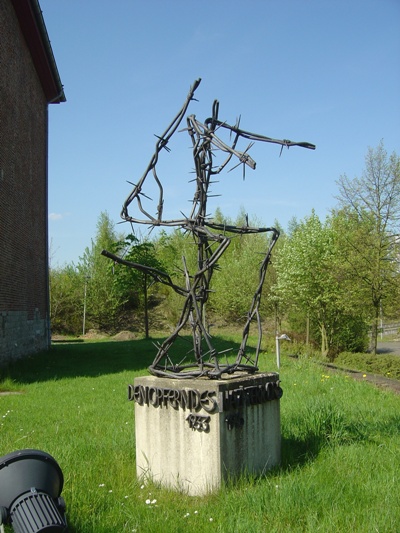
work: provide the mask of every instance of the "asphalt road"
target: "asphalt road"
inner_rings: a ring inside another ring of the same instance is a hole
[[[377,352],[381,354],[386,354],[399,355],[400,357],[400,341],[395,340],[397,341],[383,342],[378,342],[377,348]]]

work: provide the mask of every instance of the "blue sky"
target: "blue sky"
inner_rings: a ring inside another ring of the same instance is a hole
[[[315,151],[294,147],[282,152],[277,145],[258,143],[249,152],[258,165],[255,171],[249,169],[243,182],[241,167],[221,177],[212,192],[222,195],[210,200],[209,213],[219,207],[225,215],[235,218],[241,209],[268,227],[277,220],[285,229],[292,216],[302,219],[314,210],[323,219],[336,204],[337,179],[344,174],[351,178],[362,174],[367,149],[383,142],[388,153],[400,150],[400,0],[205,0],[196,3],[191,0],[39,0],[67,99],[66,103],[49,107],[49,228],[51,265],[76,263],[95,235],[98,215],[105,210],[117,224],[122,204],[131,190],[131,184],[141,177],[153,153],[157,135],[163,132],[182,105],[192,83],[199,77],[203,79],[189,110],[203,121],[210,115],[214,98],[220,101],[219,118],[233,124],[241,115],[241,128],[275,138],[310,142],[318,145]],[[170,153],[163,153],[161,178],[165,189],[165,210],[170,214],[188,211],[193,192],[190,143],[186,131],[173,136]],[[116,230],[127,233],[131,229],[123,223]]]

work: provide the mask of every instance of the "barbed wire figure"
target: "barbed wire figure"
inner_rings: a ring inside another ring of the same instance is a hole
[[[182,107],[162,135],[158,136],[155,151],[143,175],[133,188],[122,207],[121,218],[132,224],[146,224],[152,229],[156,227],[168,227],[179,228],[191,234],[197,249],[197,272],[190,273],[185,257],[181,258],[184,277],[184,286],[174,282],[169,274],[158,269],[126,260],[104,249],[103,254],[116,262],[145,273],[156,281],[169,286],[184,298],[183,308],[174,331],[160,344],[155,358],[149,369],[150,373],[162,377],[186,378],[205,377],[217,379],[238,372],[253,373],[257,371],[262,335],[262,327],[259,309],[263,286],[273,247],[279,236],[279,231],[272,227],[251,227],[246,217],[245,225],[237,226],[217,223],[207,214],[207,205],[211,186],[217,175],[221,174],[233,158],[238,162],[231,170],[242,164],[244,176],[246,166],[255,170],[256,164],[248,152],[255,142],[265,142],[287,147],[297,146],[315,150],[314,144],[306,142],[294,142],[287,140],[279,140],[246,131],[240,128],[240,120],[233,126],[219,120],[219,102],[215,100],[212,107],[212,116],[201,123],[194,114],[186,117],[186,129],[191,139],[195,173],[195,189],[190,213],[177,219],[164,219],[164,189],[157,172],[160,151],[169,150],[168,143],[180,126],[186,115],[188,108],[201,81],[197,79],[191,87]],[[220,259],[230,244],[233,236],[265,233],[270,237],[259,268],[258,283],[252,298],[243,329],[241,343],[234,360],[229,360],[226,351],[219,352],[214,345],[206,323],[205,306],[209,296],[212,278]],[[173,344],[187,325],[192,331],[193,345],[182,360],[181,351],[178,358],[173,354]],[[158,201],[155,216],[149,213],[143,202],[144,198],[149,199],[143,190],[146,181],[152,179],[158,191]],[[251,323],[256,323],[258,340],[254,354],[250,355],[246,349]],[[250,141],[245,151],[238,150],[238,142],[242,138]],[[221,140],[217,133],[229,132],[231,138],[229,144]],[[215,164],[215,152],[224,154],[224,160],[219,165]],[[137,217],[131,214],[132,203],[138,211]]]

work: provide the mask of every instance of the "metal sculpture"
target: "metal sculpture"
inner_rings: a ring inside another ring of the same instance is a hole
[[[236,166],[243,165],[243,173],[246,166],[255,169],[256,163],[247,152],[256,141],[272,143],[285,147],[298,146],[315,150],[315,145],[305,142],[294,142],[287,140],[279,140],[242,130],[238,123],[232,126],[218,119],[219,102],[215,99],[212,109],[212,116],[202,123],[193,115],[187,116],[187,131],[192,141],[196,185],[190,214],[179,219],[171,220],[163,219],[164,189],[156,171],[160,153],[164,148],[169,152],[168,143],[186,115],[187,110],[201,81],[197,79],[193,84],[181,109],[162,135],[158,137],[154,153],[144,173],[123,204],[121,219],[136,224],[145,224],[151,227],[170,227],[179,228],[191,234],[197,247],[197,272],[190,274],[185,258],[182,258],[185,286],[177,285],[167,273],[148,266],[131,262],[106,251],[101,253],[119,263],[144,272],[158,282],[168,285],[186,299],[176,327],[172,333],[158,348],[158,352],[149,370],[152,374],[162,377],[186,378],[205,377],[217,379],[224,375],[238,372],[253,373],[258,370],[258,361],[261,344],[262,330],[259,308],[263,284],[273,248],[279,236],[278,230],[274,228],[263,228],[246,225],[239,227],[214,223],[207,213],[207,202],[213,178],[224,170],[233,157],[239,159]],[[211,279],[221,257],[228,247],[234,235],[254,234],[267,233],[270,240],[259,268],[259,283],[253,295],[242,334],[241,344],[234,360],[229,360],[226,352],[219,352],[214,345],[205,322],[205,305],[209,296]],[[193,346],[184,359],[177,361],[173,353],[173,345],[183,329],[189,324],[192,332]],[[151,215],[143,205],[142,199],[147,197],[143,191],[144,182],[152,178],[159,192],[158,203],[155,216]],[[246,350],[250,327],[254,321],[258,327],[258,341],[254,355],[249,355]],[[229,146],[216,135],[219,130],[229,130],[231,141]],[[214,151],[226,153],[225,160],[217,167],[214,163]],[[237,145],[240,138],[248,139],[250,143],[245,151],[238,151]],[[129,210],[134,200],[142,219],[132,216]]]

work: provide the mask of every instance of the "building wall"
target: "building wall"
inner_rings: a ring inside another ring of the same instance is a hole
[[[0,47],[0,363],[45,349],[49,347],[47,213],[47,130],[48,120],[46,99],[10,0],[0,0],[0,26],[1,30]]]

